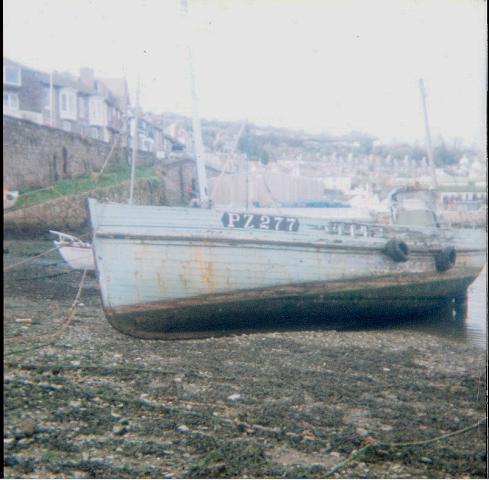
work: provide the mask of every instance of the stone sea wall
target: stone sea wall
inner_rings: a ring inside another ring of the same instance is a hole
[[[18,119],[3,115],[3,172],[4,184],[11,190],[22,190],[28,188],[49,186],[56,180],[74,178],[81,175],[100,170],[111,148],[111,144],[54,128],[39,125],[29,121]],[[116,147],[110,159],[110,163],[126,162],[129,157],[126,148]],[[154,165],[157,159],[152,153],[139,151],[138,156],[138,165]]]
[[[100,201],[111,202],[127,203],[129,192],[129,182],[115,186],[90,191],[75,195],[65,196],[34,205],[4,212],[4,234],[47,234],[48,230],[68,230],[67,233],[84,231],[88,226],[87,212],[85,207],[87,198],[95,198]],[[150,178],[136,181],[133,200],[135,204],[164,205],[168,203],[166,198],[165,181],[157,178]]]

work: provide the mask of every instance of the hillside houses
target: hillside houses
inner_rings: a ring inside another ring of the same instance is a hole
[[[124,79],[96,79],[92,69],[81,68],[79,76],[55,71],[49,74],[31,68],[9,59],[4,58],[3,96],[4,114],[31,121],[39,124],[61,129],[106,142],[112,142],[116,136],[123,136],[126,132],[126,120],[130,103],[127,85]]]

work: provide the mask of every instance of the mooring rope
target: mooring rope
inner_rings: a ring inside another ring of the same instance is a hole
[[[53,251],[58,250],[63,247],[59,246],[55,246],[48,249],[44,251],[37,255],[33,256],[12,264],[8,265],[3,269],[3,273],[6,273],[19,266],[28,263],[49,253]],[[80,240],[89,235],[89,233],[85,233],[87,234],[82,234],[79,238]]]
[[[31,341],[48,339],[52,339],[53,341],[47,344],[28,349],[6,353],[5,356],[17,353],[21,353],[48,345],[54,342],[63,332],[69,325],[72,321],[75,315],[78,304],[83,288],[86,275],[87,269],[84,269],[79,285],[77,293],[71,305],[65,320],[61,325],[61,328],[56,332],[52,334],[37,335],[29,336],[22,335],[10,336],[4,336],[5,340],[20,340]]]
[[[56,246],[51,248],[50,248],[43,252],[39,254],[20,261],[9,265],[7,266],[3,269],[3,273],[9,272],[11,270],[19,266],[30,262],[37,258],[39,258],[55,250],[59,249],[60,248]]]
[[[340,471],[345,468],[358,458],[368,452],[375,452],[375,447],[387,449],[402,448],[425,445],[446,439],[447,438],[459,435],[475,429],[483,425],[487,421],[487,417],[484,418],[473,424],[459,430],[435,437],[431,439],[417,441],[394,443],[386,443],[377,441],[370,436],[366,442],[368,444],[354,452],[344,461],[327,472],[324,477],[327,478]]]

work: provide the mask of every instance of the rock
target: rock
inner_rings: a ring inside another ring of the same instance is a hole
[[[302,439],[301,435],[291,432],[286,432],[286,437],[292,441],[297,441],[297,442],[301,440]]]
[[[23,324],[28,324],[28,325],[32,324],[32,319],[30,318],[16,318],[15,322]]]
[[[241,395],[239,394],[233,394],[227,397],[227,399],[231,401],[236,401],[241,399]]]
[[[17,443],[18,446],[27,446],[31,444],[35,440],[28,438],[21,438]]]
[[[180,433],[187,433],[189,432],[189,428],[185,425],[184,424],[180,425],[177,429]]]
[[[35,433],[36,427],[36,423],[34,419],[29,418],[20,423],[19,428],[25,436],[31,436]]]
[[[116,435],[123,435],[128,432],[128,429],[124,426],[117,425],[113,427],[112,432]]]
[[[364,437],[368,435],[368,431],[366,429],[359,427],[356,430],[356,432],[359,436]]]
[[[427,457],[422,457],[421,456],[420,461],[427,464],[432,464],[433,462],[433,460],[431,458]]]

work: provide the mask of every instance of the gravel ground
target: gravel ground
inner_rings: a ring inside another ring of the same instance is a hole
[[[180,478],[257,477],[320,478],[373,439],[384,443],[426,440],[464,428],[486,417],[485,351],[423,333],[395,331],[346,331],[328,330],[248,332],[244,334],[176,341],[152,341],[135,339],[116,332],[103,317],[95,278],[88,276],[73,321],[65,328],[61,327],[77,292],[82,273],[68,271],[54,251],[4,274],[5,375],[4,380],[4,473],[6,478]],[[486,424],[462,434],[420,446],[372,449],[332,477],[351,478],[486,478]],[[37,254],[51,246],[45,241],[4,241],[4,266]],[[55,333],[56,337],[38,337]]]

